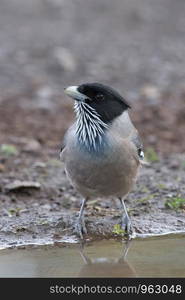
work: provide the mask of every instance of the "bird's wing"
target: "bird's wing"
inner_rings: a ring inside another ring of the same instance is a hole
[[[66,132],[63,138],[63,139],[60,150],[60,158],[62,162],[65,162],[66,155],[67,149],[67,147],[66,147],[68,143],[69,138],[74,135],[74,128],[75,128],[73,124]]]
[[[136,146],[138,153],[138,157],[139,155],[140,159],[143,159],[144,157],[144,153],[143,144],[140,136],[137,130],[135,129],[132,134],[131,139],[131,140],[134,144]]]
[[[145,162],[144,161],[144,154],[142,141],[137,130],[133,124],[129,116],[128,112],[124,112],[113,124],[111,128],[111,133],[113,136],[116,135],[122,139],[128,146],[135,159],[141,163]]]
[[[130,133],[129,137],[129,141],[131,142],[135,149],[136,150],[135,155],[137,159],[138,160],[143,164],[145,164],[144,159],[144,151],[142,141],[140,136],[139,135],[138,131],[134,128],[133,129]]]
[[[65,148],[61,148],[60,153],[60,160],[63,162],[65,162],[65,160],[66,148],[64,147]]]
[[[63,138],[63,139],[60,150],[60,155],[59,153],[60,157],[60,160],[63,162],[65,162],[66,150],[66,138],[69,130],[68,129]]]

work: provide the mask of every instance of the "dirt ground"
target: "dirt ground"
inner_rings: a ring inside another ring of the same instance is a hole
[[[84,82],[97,81],[108,84],[119,90],[132,105],[131,116],[142,137],[146,151],[153,151],[149,166],[143,167],[135,187],[128,197],[127,202],[135,230],[138,234],[146,233],[159,234],[171,231],[185,231],[184,203],[185,187],[185,141],[184,137],[185,127],[185,90],[184,86],[185,74],[184,50],[185,46],[185,2],[181,0],[174,1],[170,0],[133,0],[129,1],[91,0],[31,0],[2,0],[0,6],[0,169],[0,247],[29,243],[59,242],[72,236],[75,220],[80,204],[80,199],[65,177],[64,168],[58,157],[64,133],[74,118],[71,100],[63,94],[63,87]],[[86,214],[89,237],[116,236],[113,225],[120,224],[120,211],[118,203],[113,199],[95,200],[88,203]],[[18,188],[21,183],[15,180],[28,181],[27,186]],[[182,200],[181,206],[176,207],[174,203]],[[174,204],[170,208],[169,201]]]

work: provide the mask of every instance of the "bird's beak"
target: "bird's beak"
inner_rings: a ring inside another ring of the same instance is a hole
[[[77,101],[83,101],[88,98],[87,96],[83,94],[78,91],[78,86],[70,86],[64,89],[65,94],[66,94],[72,98]]]

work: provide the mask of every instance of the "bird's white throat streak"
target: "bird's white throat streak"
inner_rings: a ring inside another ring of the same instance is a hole
[[[86,147],[89,151],[97,151],[101,150],[102,145],[103,145],[105,133],[107,128],[108,128],[108,125],[101,120],[96,110],[86,103],[81,101],[75,101],[74,109],[76,114],[77,121],[76,122],[76,133],[79,141],[81,145]]]

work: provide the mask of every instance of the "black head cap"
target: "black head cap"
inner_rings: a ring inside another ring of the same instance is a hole
[[[99,115],[102,120],[106,123],[108,123],[112,121],[126,110],[131,107],[130,106],[124,98],[116,91],[110,87],[99,83],[85,83],[87,84],[83,84],[78,87],[78,91],[82,94],[87,96],[87,99],[84,101],[87,103],[93,108],[94,108]]]

